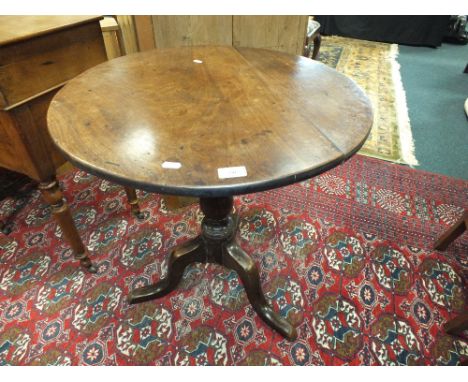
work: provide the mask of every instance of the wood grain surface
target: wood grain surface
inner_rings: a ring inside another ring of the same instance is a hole
[[[23,15],[25,16],[0,16],[0,46],[26,40],[56,31],[66,27],[67,28],[100,19],[103,17],[101,16],[29,16]]]
[[[223,45],[271,49],[294,54],[302,54],[304,47],[307,31],[308,16],[281,15],[259,16],[236,15],[232,16],[226,15],[221,16],[217,15],[201,16],[167,15],[143,16],[133,16],[139,50],[143,51],[155,48],[167,48],[183,46],[210,45]]]
[[[249,15],[237,15],[233,17],[233,46],[245,47],[264,48],[293,54],[302,55],[306,39],[308,16],[282,15],[271,16]]]
[[[324,65],[306,58],[263,49],[206,46],[153,50],[121,57],[97,66],[70,81],[52,100],[48,113],[48,127],[53,140],[65,155],[78,167],[102,177],[130,186],[154,192],[205,197],[233,195],[264,190],[285,185],[314,176],[342,162],[361,147],[369,133],[372,123],[372,109],[367,96],[352,80]],[[218,168],[243,167],[246,171],[246,176],[220,179]],[[165,168],[164,162],[179,163],[181,168]]]
[[[17,36],[17,42],[3,45],[0,44],[0,109],[5,110],[15,108],[18,104],[26,102],[32,98],[61,86],[65,82],[93,66],[104,61],[106,57],[103,40],[98,18],[93,18],[75,25],[66,26],[65,22],[70,19],[66,17],[59,23],[55,17],[57,25],[61,25],[61,29],[56,28],[48,34],[45,29],[37,30],[37,34],[29,35],[20,35],[20,30],[10,31]],[[27,33],[34,33],[31,25]],[[19,25],[24,17],[19,16],[18,20]],[[3,20],[0,16],[0,25]]]
[[[154,39],[156,48],[169,48],[183,46],[210,45],[232,45],[232,16],[201,16],[197,15],[189,16],[165,16],[157,15],[152,17]]]

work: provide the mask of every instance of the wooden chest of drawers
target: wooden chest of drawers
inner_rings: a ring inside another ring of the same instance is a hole
[[[103,17],[77,16],[0,16],[0,166],[25,174],[38,181],[45,200],[50,204],[65,237],[73,248],[75,255],[86,267],[90,265],[86,250],[81,241],[66,203],[63,198],[56,179],[56,168],[62,164],[64,160],[53,145],[47,130],[46,117],[48,106],[55,93],[69,80],[91,67],[107,60],[99,19]]]
[[[0,165],[25,174],[39,181],[50,178],[52,169],[63,162],[48,137],[46,126],[46,114],[49,102],[57,90],[69,80],[85,70],[106,60],[106,56],[99,21],[100,17],[60,16],[1,16],[0,21]]]

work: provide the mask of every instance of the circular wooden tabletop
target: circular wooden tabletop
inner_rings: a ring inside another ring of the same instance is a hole
[[[155,192],[206,197],[231,195],[260,191],[285,185],[314,176],[342,162],[361,147],[369,134],[373,119],[370,102],[362,90],[349,78],[322,64],[307,58],[261,49],[211,46],[155,50],[124,56],[96,66],[72,80],[59,91],[51,102],[47,118],[50,135],[67,158],[78,167],[96,175],[129,186]]]

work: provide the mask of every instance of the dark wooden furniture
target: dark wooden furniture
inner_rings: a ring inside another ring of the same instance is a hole
[[[306,41],[303,54],[305,57],[309,57],[311,45],[313,46],[311,58],[315,60],[319,57],[318,56],[321,44],[320,23],[313,19],[309,19],[307,29],[307,34]]]
[[[451,335],[459,335],[464,331],[468,330],[468,312],[465,312],[453,319],[444,324],[444,328],[445,332]]]
[[[199,197],[204,216],[201,235],[174,249],[170,254],[168,276],[157,284],[133,290],[128,300],[133,303],[164,296],[176,287],[186,266],[194,261],[218,263],[237,271],[245,287],[248,298],[258,314],[272,327],[289,339],[296,338],[296,329],[272,310],[264,298],[255,262],[234,242],[238,219],[232,212],[234,195],[265,190],[290,184],[319,174],[339,164],[355,153],[363,144],[371,128],[373,116],[369,99],[352,80],[320,63],[307,58],[263,49],[204,46],[154,50],[118,58],[98,66],[69,82],[52,100],[48,115],[49,131],[55,143],[69,160],[80,168],[113,181],[152,192]]]
[[[52,143],[46,129],[46,114],[50,101],[57,91],[69,80],[87,69],[107,60],[99,20],[103,17],[77,16],[0,16],[0,166],[25,174],[39,183],[39,187],[46,202],[52,206],[52,211],[58,222],[77,259],[90,271],[94,269],[75,226],[69,209],[56,180],[56,169],[66,161]],[[131,209],[136,212],[137,206],[134,202]]]
[[[434,245],[434,249],[442,251],[446,249],[450,244],[465,232],[468,228],[468,212],[466,209],[463,214],[455,223],[455,224],[442,234],[436,241]],[[457,336],[461,335],[464,331],[468,330],[468,312],[464,312],[444,324],[443,329],[444,327],[445,332],[451,335]],[[468,359],[461,363],[461,365],[466,366],[468,365]]]
[[[455,240],[467,230],[468,226],[468,212],[466,209],[462,216],[446,231],[437,239],[434,245],[434,249],[442,251],[446,249],[450,243],[451,243]]]

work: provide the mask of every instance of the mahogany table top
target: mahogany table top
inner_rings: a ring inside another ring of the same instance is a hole
[[[96,66],[67,83],[52,100],[48,113],[48,126],[51,137],[68,159],[78,167],[96,175],[129,186],[153,192],[198,196],[225,196],[260,191],[285,185],[311,177],[337,165],[355,153],[363,144],[371,129],[373,117],[370,101],[361,89],[349,78],[322,64],[307,58],[261,49],[220,46],[202,46],[154,50],[121,57]]]

